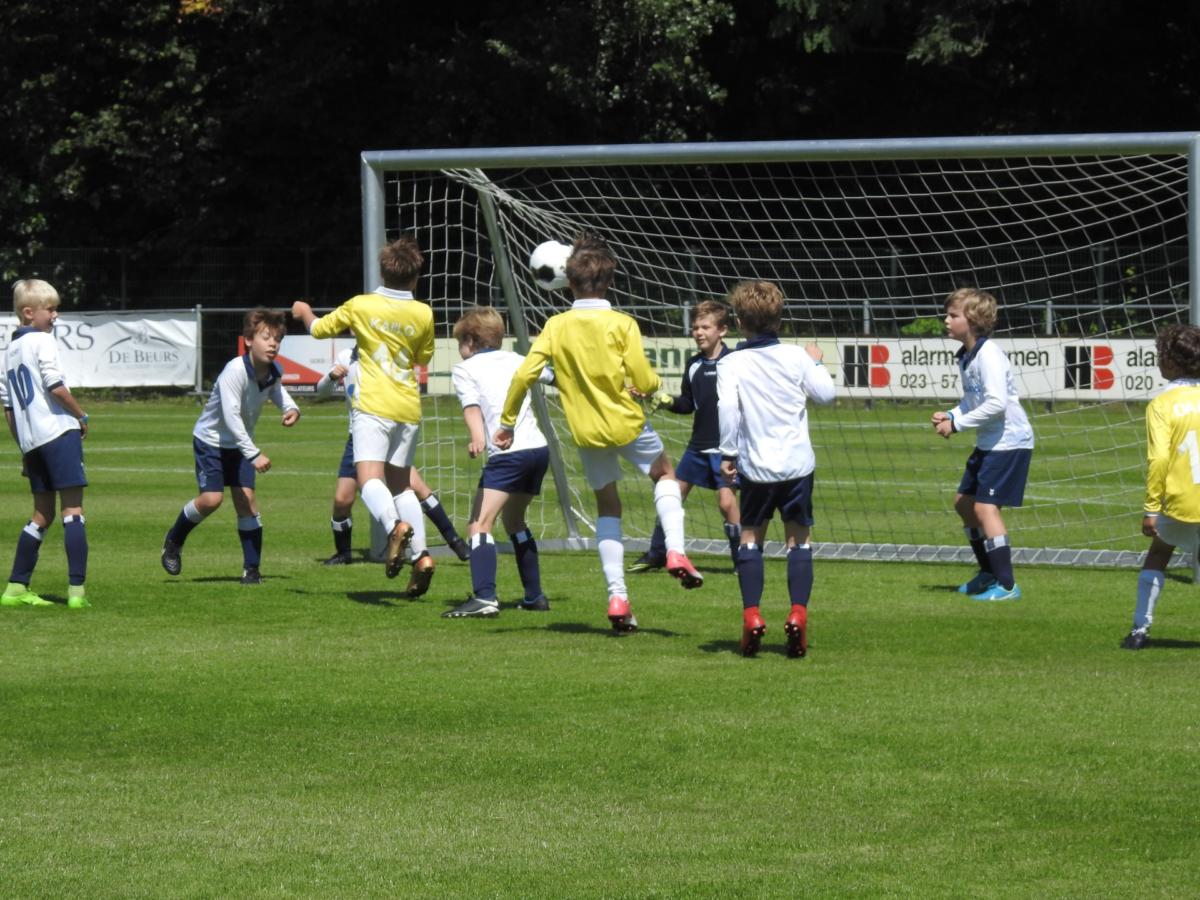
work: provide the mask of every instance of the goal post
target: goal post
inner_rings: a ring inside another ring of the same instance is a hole
[[[456,520],[465,522],[479,469],[464,453],[460,413],[448,373],[458,357],[449,332],[462,311],[478,303],[505,308],[512,346],[524,351],[547,317],[569,306],[567,293],[541,291],[527,274],[525,261],[534,245],[589,229],[606,236],[620,260],[613,305],[638,319],[650,359],[673,391],[692,351],[687,310],[699,300],[722,298],[735,281],[751,277],[777,281],[787,297],[782,340],[821,345],[840,395],[835,407],[813,409],[810,421],[817,458],[815,547],[825,557],[919,560],[970,560],[950,503],[972,435],[941,441],[928,426],[929,413],[959,399],[954,347],[940,329],[942,297],[969,283],[996,293],[1001,307],[995,339],[1008,352],[1038,439],[1024,507],[1006,512],[1018,561],[1100,565],[1136,565],[1145,548],[1137,526],[1144,482],[1144,404],[1162,384],[1154,357],[1154,334],[1164,323],[1200,320],[1200,133],[1133,134],[378,151],[361,154],[364,289],[378,285],[378,248],[400,232],[416,232],[428,259],[420,290],[434,307],[438,341],[417,462]],[[535,392],[535,409],[552,443],[552,479],[530,511],[530,524],[543,546],[579,548],[593,543],[594,508],[553,389]],[[714,498],[699,488],[686,502],[689,552],[722,553],[726,543]],[[653,525],[653,506],[644,477],[625,469],[622,486],[627,544],[642,549]],[[658,412],[650,418],[676,460],[688,442],[691,419]],[[768,552],[781,550],[777,534],[769,534]]]

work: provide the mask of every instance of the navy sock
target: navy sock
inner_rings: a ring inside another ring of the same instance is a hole
[[[167,539],[182,547],[187,537],[203,520],[195,506],[194,501],[190,501],[183,508],[167,535]]]
[[[261,557],[263,530],[260,517],[256,515],[247,517],[239,517],[237,524],[239,538],[242,547],[244,563],[244,569],[259,568]]]
[[[425,514],[435,526],[445,541],[451,543],[461,538],[440,502],[435,494],[431,495],[420,502],[421,507]]]
[[[657,559],[665,559],[666,555],[665,533],[660,521],[656,517],[654,529],[651,536],[649,549],[648,551],[650,556]]]
[[[518,571],[524,590],[524,600],[535,600],[543,594],[540,582],[540,567],[537,544],[531,532],[527,528],[511,536],[515,554]]]
[[[730,550],[731,558],[735,567],[737,563],[737,555],[740,544],[741,527],[739,523],[734,523],[726,522],[724,525],[724,530],[728,540]]]
[[[63,520],[64,532],[64,543],[68,566],[68,581],[70,585],[79,586],[85,584],[88,558],[88,545],[85,526],[85,520],[82,515],[65,516]]]
[[[737,552],[736,570],[744,608],[760,606],[764,587],[764,571],[763,554],[761,548],[755,544],[743,544]]]
[[[814,580],[812,550],[808,544],[793,547],[789,551],[787,557],[787,572],[790,601],[792,605],[808,606]]]
[[[994,538],[989,538],[985,542],[988,557],[990,564],[990,570],[1005,589],[1012,589],[1015,583],[1015,579],[1012,566],[1011,549],[1006,535],[1000,535]]]
[[[981,572],[993,573],[992,564],[985,546],[985,537],[983,531],[977,528],[967,527],[964,530]]]
[[[350,554],[352,546],[352,518],[348,516],[343,519],[331,519],[331,524],[336,554]]]
[[[472,579],[472,590],[476,598],[492,600],[496,599],[497,550],[492,535],[480,532],[471,538],[469,563]]]
[[[37,563],[40,550],[46,529],[38,528],[31,520],[22,531],[19,537],[15,554],[12,570],[9,581],[23,584],[27,586],[32,582],[32,575]]]

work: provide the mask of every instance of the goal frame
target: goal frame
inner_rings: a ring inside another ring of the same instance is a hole
[[[365,151],[360,155],[363,289],[369,291],[379,283],[378,249],[386,243],[386,177],[389,172],[538,167],[546,169],[589,166],[862,161],[989,158],[1168,154],[1186,157],[1187,189],[1188,321],[1200,325],[1200,132],[1140,132],[1099,134],[741,142],[392,150]],[[947,562],[968,560],[972,555],[967,547],[899,544],[854,544],[820,543],[817,555],[829,558]],[[481,209],[493,250],[497,281],[510,313],[518,350],[525,353],[531,344],[516,289],[509,251],[497,223],[493,200],[480,191]],[[1014,554],[1020,562],[1065,565],[1135,566],[1145,555],[1143,551],[1034,548],[1017,548]],[[560,445],[551,440],[551,473],[556,483],[567,534],[565,541],[542,542],[574,550],[594,546],[594,540],[581,534],[570,502]],[[541,391],[533,390],[535,413],[545,427],[550,418]],[[645,540],[627,541],[632,549],[644,549]],[[721,552],[719,547],[695,547],[701,551]]]

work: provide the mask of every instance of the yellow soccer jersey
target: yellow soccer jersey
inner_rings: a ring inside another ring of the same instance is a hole
[[[640,403],[629,392],[630,385],[648,396],[659,390],[660,378],[646,360],[638,325],[630,316],[613,310],[607,300],[577,300],[571,309],[551,317],[514,375],[501,417],[501,425],[512,428],[526,393],[547,363],[552,366],[569,428],[577,446],[592,448],[620,447],[633,441],[642,431],[646,417]]]
[[[427,364],[434,354],[433,312],[427,304],[413,299],[411,293],[380,287],[371,293],[355,296],[330,313],[315,320],[310,329],[312,337],[329,338],[348,329],[356,336],[359,360],[358,388],[353,398],[353,406],[367,413],[398,422],[415,424],[421,421],[420,391],[413,366]]]
[[[1148,405],[1146,415],[1148,454],[1147,491],[1144,509],[1146,513],[1163,513],[1181,522],[1200,523],[1200,381],[1187,379],[1174,381]]]

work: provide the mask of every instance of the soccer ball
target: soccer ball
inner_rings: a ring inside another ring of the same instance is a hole
[[[572,246],[553,240],[538,245],[531,254],[529,260],[530,271],[535,283],[544,290],[558,290],[567,286],[565,266],[572,251]]]

